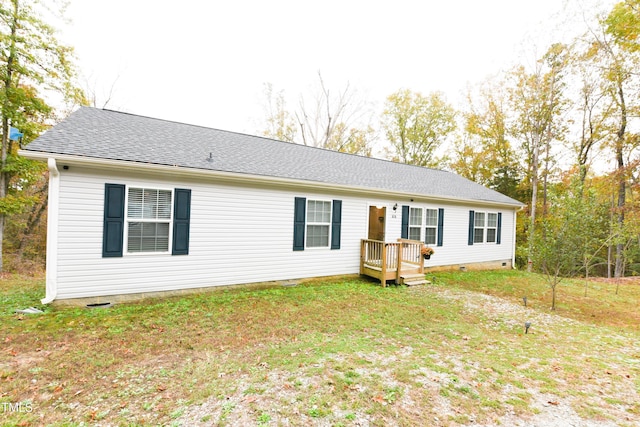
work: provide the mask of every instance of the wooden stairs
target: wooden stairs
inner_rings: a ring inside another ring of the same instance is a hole
[[[400,285],[412,286],[423,285],[432,283],[426,279],[424,274],[402,274],[400,277]]]

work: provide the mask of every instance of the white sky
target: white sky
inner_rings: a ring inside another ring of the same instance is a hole
[[[252,134],[259,133],[262,118],[263,84],[270,81],[276,89],[284,89],[294,107],[297,97],[317,81],[317,72],[321,71],[327,85],[334,90],[344,89],[347,84],[380,106],[387,96],[402,87],[421,92],[444,91],[451,102],[458,99],[466,87],[515,64],[520,53],[546,50],[545,36],[562,32],[564,27],[558,24],[567,17],[564,0],[395,0],[391,1],[327,0],[320,1],[302,0],[180,0],[72,0],[66,15],[73,21],[61,31],[61,39],[76,49],[80,71],[98,95],[99,107],[114,84],[114,92],[108,108],[149,116]],[[607,0],[590,0],[600,5],[612,3]],[[533,41],[524,48],[524,39]]]

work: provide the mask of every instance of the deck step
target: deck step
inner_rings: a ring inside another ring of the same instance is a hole
[[[413,286],[422,285],[431,284],[431,282],[425,279],[421,279],[423,280],[418,280],[404,281],[403,284],[407,286]]]
[[[425,275],[423,274],[404,274],[400,276],[401,278],[401,283],[408,286],[414,286],[419,285],[430,284],[431,282],[425,279]]]
[[[425,274],[420,274],[410,273],[412,274],[407,273],[405,274],[401,274],[401,276],[400,277],[405,280],[410,280],[425,279]]]

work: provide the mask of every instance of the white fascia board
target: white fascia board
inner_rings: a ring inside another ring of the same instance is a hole
[[[466,205],[489,206],[500,207],[515,210],[520,210],[525,206],[505,203],[450,197],[434,196],[400,192],[382,189],[334,184],[316,181],[308,181],[278,177],[212,170],[191,168],[158,164],[106,159],[89,157],[22,150],[18,150],[21,156],[37,160],[46,160],[52,157],[60,163],[65,163],[69,165],[96,166],[109,170],[116,170],[130,172],[133,167],[144,171],[160,173],[184,177],[201,177],[206,176],[230,182],[249,184],[261,183],[317,190],[319,188],[344,192],[388,198],[404,198],[407,204],[411,199],[431,202],[436,201]]]

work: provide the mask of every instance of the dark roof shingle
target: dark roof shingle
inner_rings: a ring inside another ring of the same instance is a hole
[[[95,108],[82,107],[27,146],[23,151],[39,152],[146,163],[274,177],[387,191],[425,196],[504,204],[520,206],[520,202],[450,172],[397,163],[390,161],[342,153],[259,137]]]

